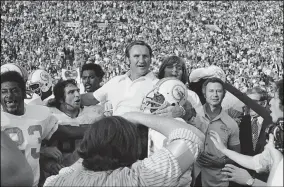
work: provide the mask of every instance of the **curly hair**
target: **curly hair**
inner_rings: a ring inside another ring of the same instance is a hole
[[[96,122],[87,130],[81,143],[78,151],[78,155],[83,159],[83,165],[86,169],[94,171],[101,171],[114,170],[121,167],[128,167],[138,160],[141,154],[141,141],[138,129],[135,125],[123,118],[118,116],[113,116],[109,117],[106,117]]]
[[[1,84],[5,82],[16,82],[21,90],[23,95],[22,94],[23,98],[26,98],[26,86],[24,78],[17,72],[15,71],[7,71],[9,72],[5,72],[1,74]]]
[[[105,73],[100,65],[96,64],[88,63],[90,64],[85,64],[82,66],[81,75],[82,77],[83,72],[86,70],[90,70],[94,71],[96,76],[101,79],[102,79],[105,74]]]

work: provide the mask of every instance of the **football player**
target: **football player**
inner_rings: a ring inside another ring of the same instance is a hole
[[[53,91],[55,98],[50,100],[48,104],[52,113],[59,121],[59,126],[64,126],[68,128],[73,126],[81,128],[84,130],[91,124],[103,117],[103,108],[99,105],[87,107],[82,107],[80,97],[80,91],[74,79],[70,79],[68,80],[62,81],[56,84]],[[59,140],[56,145],[63,154],[63,158],[62,163],[64,166],[68,166],[74,163],[77,159],[75,150],[77,146],[78,147],[81,137],[76,140],[72,140],[60,142]],[[54,160],[50,162],[55,162]]]
[[[16,71],[9,71],[1,74],[1,105],[3,110],[1,112],[1,131],[5,132],[17,145],[20,150],[22,151],[31,167],[32,168],[34,177],[33,186],[37,186],[38,184],[40,172],[39,163],[40,150],[41,146],[41,141],[48,138],[50,141],[61,140],[83,136],[83,132],[76,128],[68,129],[63,126],[58,126],[58,120],[51,113],[48,107],[37,105],[24,105],[24,99],[26,96],[26,85],[22,76]]]

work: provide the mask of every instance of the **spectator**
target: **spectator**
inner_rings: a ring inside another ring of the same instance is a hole
[[[226,146],[228,146],[228,149],[240,152],[239,130],[236,122],[222,109],[221,104],[226,92],[225,93],[224,84],[221,79],[215,78],[208,78],[203,84],[202,89],[206,102],[203,106],[205,115],[202,119],[205,119],[200,123],[195,126],[202,131],[205,135],[205,139],[204,150],[201,154],[197,161],[197,168],[201,168],[201,178],[202,186],[228,186],[229,182],[223,181],[224,176],[219,174],[226,163],[232,162],[225,155],[217,151],[215,147],[211,144],[213,143],[207,133],[209,130],[214,129],[222,137],[222,141],[226,142]]]
[[[229,150],[225,148],[219,137],[217,133],[213,131],[210,132],[211,139],[214,143],[217,149],[227,156],[235,161],[242,166],[246,168],[254,170],[258,172],[267,172],[268,169],[270,172],[267,183],[267,186],[283,186],[283,153],[280,152],[281,151],[283,152],[283,140],[278,140],[278,143],[281,143],[281,146],[277,149],[275,148],[274,135],[270,134],[269,137],[269,141],[265,147],[264,151],[261,153],[252,157],[252,156],[243,155]],[[278,124],[280,128],[279,130],[283,132],[283,79],[277,83],[277,87],[274,98],[270,102],[270,106],[271,114],[270,114],[274,123],[282,122],[282,128],[280,123]],[[232,177],[230,172],[228,170],[232,171],[236,168],[228,166],[229,167],[223,171],[228,177]],[[250,185],[254,185],[259,186],[254,182],[259,182],[253,179],[250,181]]]

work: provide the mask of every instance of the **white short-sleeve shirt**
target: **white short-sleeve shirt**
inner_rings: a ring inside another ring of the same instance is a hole
[[[139,78],[133,81],[129,77],[129,72],[125,74],[115,77],[110,80],[104,85],[93,93],[93,95],[99,102],[103,103],[107,101],[111,101],[113,108],[113,115],[121,115],[127,112],[134,111],[140,111],[140,107],[143,99],[146,95],[146,94],[152,90],[155,84],[159,81],[154,74],[150,72],[146,75]]]

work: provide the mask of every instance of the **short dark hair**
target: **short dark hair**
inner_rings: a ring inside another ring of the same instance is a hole
[[[100,78],[101,80],[105,74],[105,73],[100,65],[91,63],[88,64],[84,64],[82,67],[81,73],[81,77],[83,73],[85,70],[91,70],[95,72],[96,76]]]
[[[164,58],[161,65],[159,69],[158,76],[159,80],[160,79],[164,78],[164,71],[166,67],[166,66],[176,64],[174,63],[182,64],[182,72],[183,70],[181,81],[185,84],[189,83],[189,78],[187,70],[185,63],[183,59],[177,56],[171,56]]]
[[[94,171],[101,171],[114,170],[121,167],[129,167],[138,160],[141,153],[141,143],[140,138],[137,127],[133,124],[127,120],[121,117],[117,116],[109,116],[101,119],[93,124],[89,128],[86,132],[81,143],[78,151],[78,155],[83,159],[83,166],[88,169]]]
[[[137,41],[134,41],[127,45],[126,49],[125,50],[125,56],[129,58],[130,56],[129,52],[133,46],[137,45],[146,46],[148,48],[150,55],[151,58],[152,56],[152,50],[150,46],[145,42],[140,40],[135,40]]]
[[[283,79],[282,79],[277,82],[276,83],[276,92],[278,92],[280,102],[279,105],[280,108],[283,112],[284,105],[283,96]]]
[[[213,78],[209,78],[203,83],[202,88],[202,92],[205,96],[206,90],[206,86],[207,88],[208,83],[220,83],[222,86],[224,93],[223,98],[225,97],[226,89],[225,91],[224,83],[221,79],[214,77]]]
[[[55,107],[59,109],[61,104],[61,102],[59,101],[63,100],[64,102],[65,98],[65,87],[69,84],[71,84],[77,87],[77,85],[76,80],[72,79],[67,79],[69,80],[62,80],[57,83],[54,87],[53,89],[54,99],[50,99],[48,102],[47,106],[50,107]]]
[[[1,84],[5,82],[16,82],[21,90],[23,95],[23,98],[26,98],[26,85],[24,79],[18,72],[14,71],[7,71],[9,72],[5,72],[1,74]]]

